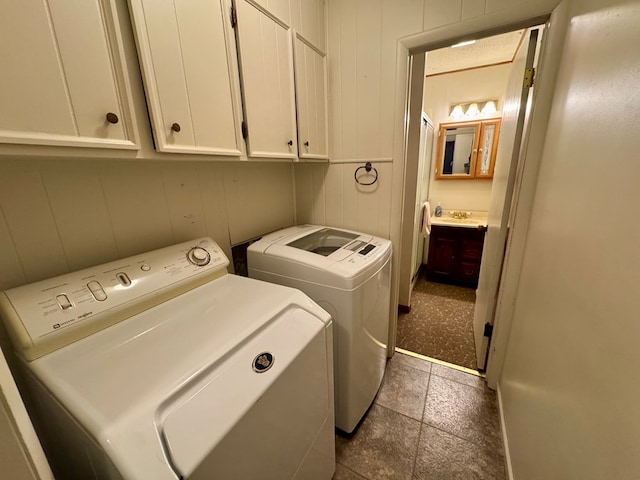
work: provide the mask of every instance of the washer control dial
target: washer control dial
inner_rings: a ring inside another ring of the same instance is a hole
[[[209,252],[203,248],[199,247],[191,248],[187,254],[187,258],[190,263],[197,266],[204,266],[209,263],[211,258]]]

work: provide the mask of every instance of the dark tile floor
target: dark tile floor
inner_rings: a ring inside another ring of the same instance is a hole
[[[336,435],[336,472],[333,480],[375,480],[394,479],[421,480],[482,479],[505,479],[505,469],[496,396],[486,385],[482,378],[418,358],[396,353],[390,361],[380,390],[373,404],[355,433],[349,438],[342,435]]]

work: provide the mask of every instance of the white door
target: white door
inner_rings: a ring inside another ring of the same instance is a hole
[[[418,179],[416,201],[414,227],[414,250],[412,254],[412,280],[417,274],[422,263],[425,240],[421,233],[423,218],[422,206],[427,200],[429,196],[429,185],[433,147],[434,135],[434,127],[424,112],[422,118],[420,140],[419,167],[417,179]]]
[[[247,136],[248,156],[253,157],[280,158],[297,158],[296,123],[293,60],[291,30],[278,19],[247,0],[237,0],[235,3],[237,11],[237,34]]]
[[[485,237],[474,315],[474,332],[478,369],[486,369],[486,361],[498,290],[508,230],[508,220],[511,206],[516,170],[520,152],[520,147],[527,111],[527,104],[531,89],[529,84],[523,81],[526,72],[533,70],[539,30],[532,30],[529,34],[529,40],[521,46],[514,59],[505,97],[500,137],[492,186],[488,216],[488,229]]]

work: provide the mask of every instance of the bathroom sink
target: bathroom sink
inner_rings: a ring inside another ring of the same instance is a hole
[[[432,217],[431,220],[432,225],[451,226],[456,226],[461,227],[472,228],[487,227],[487,221],[486,217],[477,217],[459,218],[455,218],[448,216],[444,216],[440,217]]]

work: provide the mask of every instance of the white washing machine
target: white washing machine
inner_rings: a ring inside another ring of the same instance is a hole
[[[380,386],[386,366],[390,303],[391,257],[391,241],[355,232],[320,226],[305,225],[285,229],[265,236],[248,247],[247,254],[248,272],[250,277],[300,289],[314,300],[332,316],[334,323],[335,359],[336,426],[346,432],[352,432],[372,402]]]
[[[226,273],[228,259],[211,239],[203,238],[12,289],[0,294],[0,312],[15,350],[14,368],[22,380],[25,399],[57,479],[274,479],[331,479],[335,468],[332,349],[332,324],[330,316],[299,291]]]

